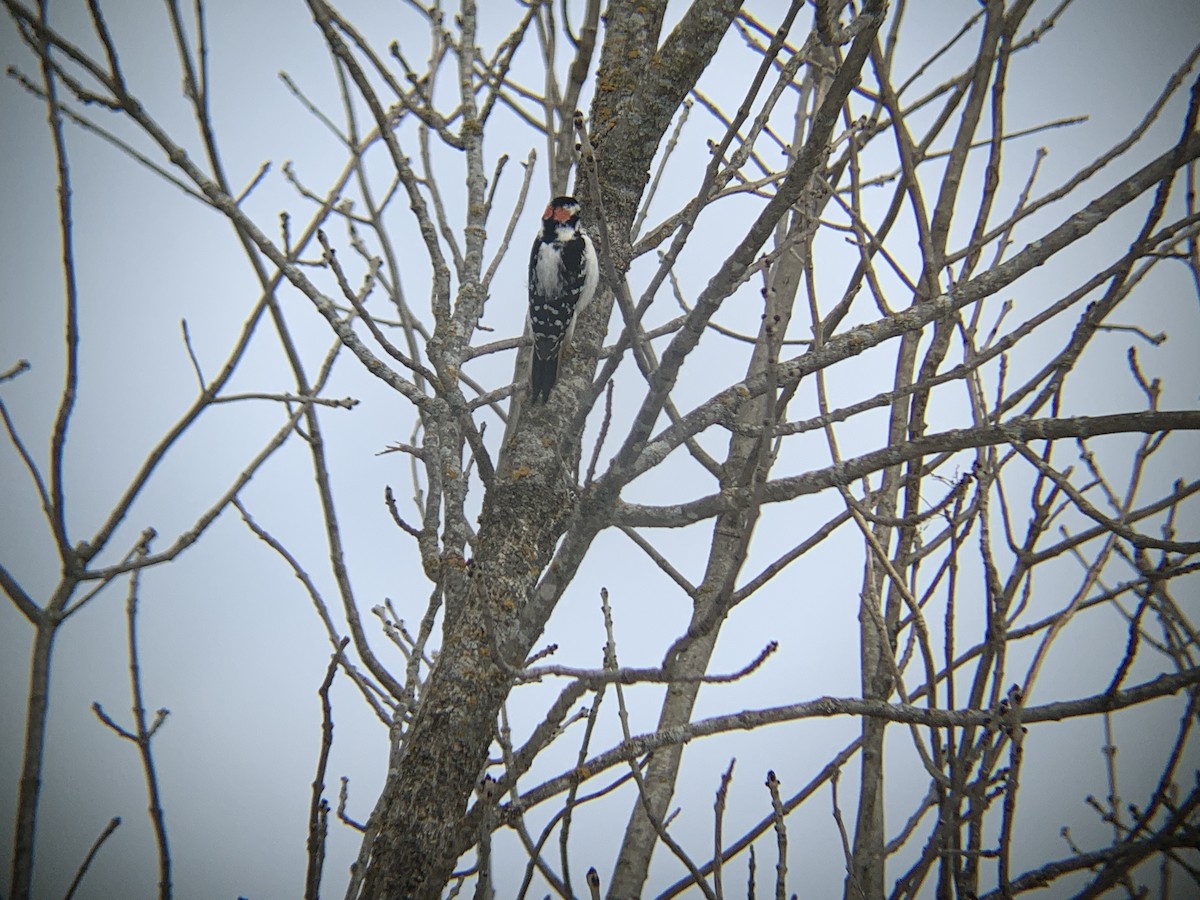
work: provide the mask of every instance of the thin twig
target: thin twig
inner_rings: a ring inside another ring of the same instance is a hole
[[[105,827],[92,845],[79,867],[67,891],[64,895],[64,900],[71,900],[83,879],[91,863],[95,858],[104,842],[113,834],[122,821],[120,817],[113,817]]]
[[[318,690],[322,707],[322,737],[315,778],[312,784],[312,795],[310,805],[307,844],[307,862],[305,896],[306,900],[315,900],[319,897],[322,870],[324,861],[329,805],[323,796],[325,785],[325,773],[333,738],[332,708],[329,693],[342,655],[349,642],[349,637],[343,637],[337,649],[332,655],[323,681]]]

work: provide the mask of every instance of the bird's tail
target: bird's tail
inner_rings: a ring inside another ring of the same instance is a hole
[[[530,398],[531,404],[539,403],[539,396],[542,402],[547,401],[551,390],[557,380],[559,357],[557,353],[550,353],[544,358],[535,351],[533,355],[531,367]]]

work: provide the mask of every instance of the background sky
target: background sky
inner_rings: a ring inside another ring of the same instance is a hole
[[[317,690],[328,661],[328,642],[306,596],[276,556],[227,511],[196,546],[142,580],[142,668],[147,707],[172,711],[154,744],[172,848],[176,897],[293,897],[302,894],[307,810],[320,735]],[[195,379],[179,330],[184,317],[204,374],[212,375],[257,298],[254,277],[225,221],[89,134],[69,126],[81,332],[81,386],[66,459],[69,519],[75,541],[94,530],[152,446],[195,395]],[[124,631],[125,582],[117,582],[62,628],[57,642],[37,853],[36,896],[60,897],[87,848],[112,815],[124,821],[94,864],[79,897],[151,896],[158,876],[138,758],[92,716],[93,701],[128,725],[128,675]],[[1014,69],[1008,94],[1010,127],[1087,114],[1087,122],[1011,144],[1003,208],[1009,208],[1039,145],[1050,149],[1039,185],[1058,185],[1131,128],[1200,37],[1196,3],[1092,1],[1076,3]],[[338,144],[287,91],[276,75],[283,69],[339,123],[337,86],[323,42],[303,4],[213,2],[209,7],[213,115],[231,181],[247,184],[265,160],[273,167],[246,205],[267,233],[276,234],[279,210],[291,210],[296,231],[311,211],[280,172],[287,159],[305,184],[321,194],[345,163]],[[0,371],[23,357],[33,369],[0,389],[34,458],[44,465],[62,374],[62,288],[53,160],[43,105],[8,78],[0,92]],[[857,691],[857,572],[821,557],[798,565],[730,619],[712,670],[736,670],[775,637],[788,649],[747,682],[702,691],[696,716]],[[398,398],[343,359],[326,394],[359,398],[359,407],[322,413],[359,609],[391,599],[410,623],[419,619],[428,591],[408,538],[394,528],[381,499],[389,483],[411,517],[408,460],[377,451],[411,437],[411,416]],[[600,538],[544,636],[560,645],[559,662],[600,666],[599,588],[612,594],[622,664],[654,666],[689,615],[689,601],[622,538]],[[731,756],[738,757],[725,832],[731,836],[767,812],[764,773],[774,767],[788,791],[798,788],[856,733],[856,722],[835,719],[698,742],[687,749],[679,832],[698,854],[710,839],[712,794]],[[161,467],[103,559],[116,561],[148,525],[158,530],[160,549],[195,520],[283,420],[279,408],[265,403],[231,404],[206,415]],[[1105,836],[1082,798],[1105,791],[1099,720],[1086,720],[1072,732],[1035,728],[1029,743],[1019,864],[1067,855],[1058,830],[1068,824],[1078,840]],[[154,3],[105,3],[127,77],[153,116],[200,157],[166,16]],[[307,451],[292,440],[241,495],[250,511],[300,558],[333,598]],[[1138,345],[1144,362],[1165,381],[1164,408],[1195,407],[1197,307],[1181,268],[1161,274],[1127,311],[1172,336],[1161,348]],[[541,157],[513,250],[500,269],[484,320],[498,338],[518,334],[524,316],[524,249],[547,189],[544,143],[506,119],[487,138],[488,157],[512,156],[497,206],[513,207],[520,161],[535,147]],[[0,449],[0,560],[39,601],[58,580],[53,544],[18,457],[7,442]],[[0,843],[11,847],[32,630],[10,605],[0,605]],[[334,687],[336,736],[326,784],[350,777],[350,815],[365,821],[385,775],[386,734],[343,678]],[[827,793],[793,818],[790,871],[815,897],[839,894],[844,871]],[[1114,617],[1053,657],[1055,696],[1080,696],[1104,688],[1125,627]],[[1162,761],[1158,736],[1173,729],[1179,706],[1164,701],[1121,718],[1122,791],[1135,803]],[[767,511],[745,576],[752,575],[832,511],[828,497]],[[1110,261],[1144,204],[1038,275],[1048,296]],[[607,869],[629,809],[628,803],[577,812],[573,865]],[[959,1],[916,6],[897,69],[908,72],[978,4]],[[698,180],[714,122],[695,109],[652,223],[675,208]],[[404,5],[362,2],[339,6],[381,48],[394,38],[424,47],[425,31]],[[1098,371],[1068,392],[1073,413],[1141,408],[1126,371]],[[685,292],[695,295],[751,206],[732,204],[723,228],[700,234],[680,270]],[[291,384],[265,327],[229,390],[286,390]],[[731,111],[747,76],[747,55],[731,36],[701,86]],[[319,358],[331,335],[303,297],[285,289],[281,297],[310,361]],[[705,528],[661,535],[661,549],[694,581],[702,574]],[[331,823],[325,883],[327,896],[339,896],[359,836]],[[685,465],[628,491],[629,500],[654,503],[690,495],[696,478]],[[515,734],[526,733],[561,686],[547,683],[518,690],[509,712]],[[700,361],[677,401],[685,410],[729,382],[727,370]],[[1196,442],[1186,439],[1148,476],[1164,484],[1195,471]],[[490,48],[512,27],[510,3],[482,3],[480,45]],[[0,27],[0,61],[33,76],[36,68],[7,18]],[[85,3],[51,3],[52,20],[89,47]],[[826,465],[824,438],[794,444],[781,475]],[[472,363],[471,374],[490,386],[509,379],[513,358],[506,353]],[[436,161],[452,212],[461,208],[459,159],[444,153]],[[402,265],[404,288],[415,306],[428,294],[421,253]],[[1179,102],[1154,128],[1146,159],[1178,137]],[[633,731],[652,730],[659,691],[639,691]],[[863,432],[842,432],[846,456],[877,441],[879,419],[867,417]],[[923,794],[925,780],[890,778],[896,810]],[[727,304],[718,320],[734,328],[757,321],[753,303]],[[679,866],[659,852],[648,893],[677,879]],[[1061,210],[1022,226],[1018,246],[1061,219]],[[618,416],[634,408],[633,374],[621,371]],[[573,744],[549,754],[543,777],[573,764]],[[932,87],[963,65],[953,53],[925,77]],[[1094,180],[1091,197],[1136,167],[1128,162]],[[859,542],[848,533],[823,550],[860,556]],[[516,71],[532,85],[537,60],[531,45]],[[596,750],[620,739],[612,708]],[[519,879],[520,863],[503,869],[500,897]],[[843,777],[843,804],[850,810],[856,762]],[[130,135],[114,115],[92,108],[98,121]],[[759,3],[764,21],[774,22],[781,4]],[[850,383],[830,386],[836,397],[862,393]],[[371,628],[372,645],[388,659],[382,634]],[[962,425],[951,408],[935,427]],[[897,729],[892,740],[901,755],[909,737]],[[396,244],[407,246],[397,208]],[[675,315],[664,299],[655,315]],[[1051,9],[1037,3],[1031,23]]]

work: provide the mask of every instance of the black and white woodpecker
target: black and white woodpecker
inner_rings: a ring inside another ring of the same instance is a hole
[[[541,229],[533,245],[529,271],[529,316],[534,343],[530,385],[530,403],[545,402],[556,381],[562,351],[571,342],[576,319],[593,297],[599,278],[599,268],[594,243],[579,221],[580,204],[571,196],[560,196],[552,200],[544,212]]]

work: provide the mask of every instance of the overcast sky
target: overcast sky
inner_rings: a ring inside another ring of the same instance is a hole
[[[154,744],[173,853],[176,898],[285,898],[302,894],[307,808],[319,741],[318,687],[328,661],[328,642],[305,594],[280,561],[229,511],[172,566],[147,572],[142,583],[142,667],[148,708],[172,711]],[[68,126],[80,299],[81,386],[66,459],[69,518],[74,541],[93,532],[151,447],[195,395],[195,377],[180,335],[182,317],[206,376],[215,371],[257,297],[253,274],[224,220],[96,138]],[[60,897],[84,853],[112,815],[124,820],[92,868],[79,897],[151,896],[158,876],[137,754],[98,723],[89,708],[95,700],[124,725],[130,715],[123,607],[128,583],[119,580],[61,629],[56,647],[44,786],[37,842],[37,897]],[[1089,121],[1011,145],[1010,204],[1040,144],[1050,148],[1041,184],[1056,185],[1130,129],[1200,37],[1197,3],[1080,0],[1014,70],[1008,95],[1010,128],[1083,114]],[[232,183],[245,185],[268,159],[272,169],[246,207],[272,236],[283,208],[303,223],[311,211],[281,174],[287,159],[305,184],[321,194],[345,163],[338,144],[287,91],[275,74],[283,69],[339,122],[337,86],[324,45],[302,3],[210,3],[212,112]],[[8,78],[0,87],[0,372],[27,358],[33,369],[0,389],[26,444],[43,467],[62,375],[62,288],[53,160],[43,105]],[[338,364],[327,395],[359,398],[356,410],[323,412],[355,591],[362,612],[390,597],[411,623],[420,617],[429,590],[407,537],[394,528],[380,498],[388,483],[413,517],[408,460],[377,451],[411,437],[411,419],[396,397],[347,359]],[[857,691],[857,573],[825,563],[797,567],[735,617],[715,656],[714,672],[739,668],[773,637],[790,648],[748,683],[702,692],[697,716]],[[622,538],[603,536],[545,633],[566,663],[600,665],[599,589],[612,593],[623,664],[653,666],[687,619],[690,602]],[[791,790],[803,784],[856,733],[856,722],[834,720],[700,742],[688,748],[680,830],[701,849],[710,839],[712,793],[731,756],[738,758],[726,834],[765,814],[764,773],[772,766]],[[165,546],[217,497],[283,419],[276,405],[233,404],[206,416],[159,471],[101,562],[118,560],[148,526]],[[1061,751],[1048,729],[1023,781],[1031,807],[1021,845],[1026,863],[1066,854],[1058,829],[1103,835],[1081,800],[1104,791],[1099,722]],[[199,156],[166,16],[159,3],[105,3],[127,78],[153,114]],[[307,451],[292,440],[242,494],[250,511],[297,555],[333,598]],[[40,602],[58,581],[53,543],[17,454],[0,442],[0,560]],[[525,251],[547,188],[544,144],[510,122],[487,136],[489,161],[504,152],[512,157],[498,205],[510,209],[518,187],[517,162],[535,147],[541,159],[513,252],[500,269],[484,320],[498,338],[518,334],[524,314]],[[0,843],[11,847],[32,630],[10,604],[0,604]],[[337,732],[327,780],[331,797],[342,774],[351,778],[350,815],[365,821],[386,773],[386,733],[343,678],[334,687]],[[1166,382],[1165,408],[1195,407],[1197,308],[1180,269],[1145,300],[1158,319],[1175,325],[1164,348],[1141,350]],[[825,797],[794,818],[791,871],[817,898],[841,893],[841,849]],[[1126,797],[1137,798],[1157,764],[1153,736],[1176,721],[1178,708],[1164,703],[1123,718]],[[908,31],[929,36],[906,44],[896,68],[909,72],[977,3],[913,5]],[[746,577],[770,560],[830,509],[828,499],[766,516]],[[578,872],[612,855],[629,807],[618,803],[603,815],[581,808],[573,857]],[[377,46],[425,38],[402,3],[341,4]],[[653,222],[681,203],[698,179],[714,123],[694,110],[678,165],[689,174],[666,186]],[[266,328],[229,390],[285,390],[291,385]],[[1070,395],[1076,412],[1139,408],[1126,372],[1110,372]],[[1078,658],[1057,657],[1061,697],[1102,690],[1112,666],[1082,646]],[[705,76],[704,88],[732,110],[746,76],[746,58],[732,38]],[[299,293],[282,294],[309,360],[317,360],[332,336]],[[332,823],[324,881],[328,897],[340,895],[359,836]],[[522,688],[509,711],[516,733],[529,729],[560,685]],[[723,257],[721,233],[700,235],[683,288],[697,291],[711,274],[703,262]],[[628,499],[657,502],[688,495],[691,475],[634,484]],[[0,61],[36,77],[36,67],[7,17],[0,27]],[[663,534],[663,549],[694,580],[702,574],[693,534]],[[484,3],[480,44],[490,48],[511,28],[512,3]],[[70,34],[85,35],[85,3],[52,2],[52,19]],[[730,381],[718,368],[688,385],[678,405],[687,408]],[[1195,470],[1193,440],[1152,475],[1165,483]],[[489,384],[502,384],[513,366],[508,354],[474,363],[470,373]],[[1159,123],[1144,156],[1160,153],[1178,135],[1181,105]],[[419,253],[403,266],[409,300],[419,306],[428,294]],[[461,171],[449,153],[438,160],[453,215]],[[633,729],[652,730],[658,691],[644,691]],[[678,878],[678,866],[659,853],[650,890]],[[925,790],[924,780],[895,778],[890,786],[906,804]],[[1133,235],[1128,227],[1086,250],[1101,260]],[[930,87],[963,64],[953,53],[926,77]],[[748,306],[722,313],[726,325],[744,326],[758,315]],[[565,746],[540,771],[546,776],[573,763]],[[789,473],[827,464],[819,435],[815,463],[793,458]],[[500,874],[510,892],[524,867],[518,861]],[[619,740],[614,714],[595,748]],[[90,115],[128,135],[114,115],[92,108]],[[1134,167],[1128,164],[1096,182],[1095,193]],[[765,21],[774,23],[779,3],[758,3]],[[861,542],[847,535],[846,551],[859,559]],[[857,781],[848,767],[843,789],[851,798]],[[1058,213],[1021,236],[1027,241]],[[1117,626],[1096,645],[1124,635]]]

